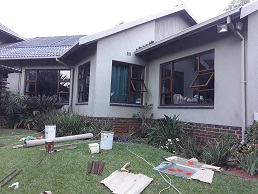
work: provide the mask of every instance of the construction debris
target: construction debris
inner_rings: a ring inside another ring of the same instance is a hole
[[[151,183],[153,179],[146,176],[147,175],[139,174],[135,174],[126,172],[122,172],[118,170],[114,172],[106,178],[101,181],[101,183],[108,187],[113,193],[120,194],[139,194]]]
[[[11,188],[14,187],[14,191],[15,190],[19,188],[19,182],[16,182],[14,183],[7,188]]]
[[[1,186],[2,187],[6,186],[8,183],[18,175],[20,174],[22,170],[17,171],[17,169],[16,169],[1,179],[0,182],[1,182],[6,179],[7,179]],[[9,179],[6,178],[11,177]]]
[[[93,134],[92,133],[88,133],[86,134],[82,134],[78,135],[68,136],[53,138],[43,139],[32,140],[26,141],[24,142],[26,147],[36,146],[40,145],[44,145],[47,140],[50,141],[52,141],[56,143],[56,142],[60,142],[73,140],[88,139],[93,137]]]
[[[94,174],[101,175],[104,169],[104,167],[105,163],[101,161],[91,161],[93,162],[88,162],[88,168],[86,173],[87,175],[93,172]]]
[[[209,165],[202,163],[201,163],[196,159],[195,158],[189,159],[182,158],[175,156],[167,158],[166,157],[167,162],[163,162],[158,166],[153,169],[164,173],[171,174],[175,176],[181,177],[189,179],[193,179],[212,184],[213,174],[214,176],[214,171],[220,171],[221,169],[220,167]]]

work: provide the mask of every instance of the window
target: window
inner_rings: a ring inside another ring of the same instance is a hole
[[[186,105],[214,105],[214,52],[212,51],[210,52],[204,53],[196,55],[172,62],[163,64],[161,64],[160,75],[160,105]]]
[[[59,104],[60,103],[69,103],[70,83],[70,70],[26,70],[25,85],[25,94],[28,95],[32,96],[39,95],[43,95],[43,94],[47,96],[57,95]]]
[[[90,62],[87,63],[83,65],[79,66],[78,79],[78,102],[88,102],[89,96],[89,89],[90,71]]]
[[[143,102],[143,92],[147,92],[147,90],[146,86],[144,82],[144,73],[145,67],[137,65],[130,64],[114,61],[113,60],[112,70],[111,91],[110,103],[119,103],[138,104],[142,104]]]

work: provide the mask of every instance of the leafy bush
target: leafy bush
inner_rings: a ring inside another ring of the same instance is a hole
[[[157,126],[148,130],[147,139],[147,143],[158,147],[162,146],[166,146],[169,147],[168,149],[173,151],[174,150],[178,149],[176,142],[178,142],[178,139],[180,139],[184,138],[185,134],[185,133],[182,128],[181,123],[178,118],[178,116],[174,115],[173,118],[169,117],[170,116],[165,115],[165,117],[159,120]],[[167,145],[169,142],[169,146]]]
[[[56,136],[62,136],[75,135],[85,133],[91,133],[97,138],[101,137],[100,136],[101,131],[105,131],[112,130],[112,128],[111,124],[107,122],[105,123],[98,123],[88,119],[87,117],[83,117],[75,114],[70,113],[66,113],[59,111],[49,111],[51,112],[41,114],[36,116],[35,119],[35,127],[37,131],[43,131],[45,127],[45,125],[56,125]]]
[[[180,148],[180,155],[181,155],[187,158],[200,158],[202,153],[202,147],[199,143],[196,137],[192,137],[188,136],[180,140],[179,144]]]
[[[216,165],[219,165],[225,163],[228,159],[233,151],[238,145],[236,137],[235,137],[232,135],[226,134],[228,135],[222,135],[216,140],[208,142],[206,146],[204,147],[202,155],[202,159],[203,159],[205,163]]]
[[[246,127],[245,134],[245,141],[248,145],[249,143],[252,144],[258,144],[258,122],[254,122],[254,123],[247,128]]]
[[[6,92],[2,99],[1,100],[1,111],[6,117],[7,123],[9,127],[15,127],[13,128],[20,127],[30,129],[32,129],[34,125],[34,117],[38,114],[47,112],[56,108],[56,96],[44,96],[46,95],[40,96],[24,96],[16,94],[14,94],[10,92]]]
[[[139,129],[132,129],[130,132],[131,136],[133,136],[141,138],[145,138],[149,132],[147,131],[155,125],[155,121],[153,119],[154,114],[153,113],[149,113],[149,111],[153,109],[153,104],[149,104],[145,103],[144,106],[144,111],[142,112],[134,113],[132,117],[138,119],[141,123],[141,125]]]
[[[258,169],[258,152],[256,148],[255,150],[248,154],[243,156],[241,160],[241,165],[242,169],[248,173],[252,176],[256,173],[256,169]]]

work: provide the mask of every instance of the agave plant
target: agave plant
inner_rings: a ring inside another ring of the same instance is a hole
[[[179,121],[178,116],[174,115],[172,118],[166,115],[164,115],[164,118],[160,119],[157,125],[157,127],[153,128],[152,128],[148,131],[147,138],[147,143],[150,144],[154,145],[158,147],[163,146],[167,144],[169,139],[169,144],[171,145],[174,143],[179,142],[176,140],[179,140],[185,136],[185,133],[182,128],[180,120]]]

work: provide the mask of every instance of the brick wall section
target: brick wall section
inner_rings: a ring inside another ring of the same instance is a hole
[[[216,139],[222,134],[230,134],[235,135],[240,141],[242,136],[242,131],[241,127],[228,126],[216,125],[207,124],[195,123],[183,123],[183,129],[191,135],[195,136],[196,137],[202,141],[200,142],[207,142],[207,141]]]
[[[183,128],[187,133],[196,137],[203,142],[205,142],[216,139],[222,134],[232,134],[236,136],[240,141],[241,139],[241,127],[227,126],[220,125],[216,125],[197,123],[183,122]],[[115,136],[126,136],[132,130],[136,130],[140,128],[141,124],[140,120],[139,119],[129,118],[112,118],[97,117],[93,118],[90,118],[92,121],[102,123],[109,123],[112,125]]]
[[[139,120],[138,119],[130,118],[111,118],[97,117],[88,118],[90,119],[90,120],[95,122],[104,124],[106,123],[110,123],[112,126],[114,132],[114,136],[124,136],[128,135],[128,133],[132,130],[134,130],[139,129],[141,124]]]

